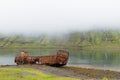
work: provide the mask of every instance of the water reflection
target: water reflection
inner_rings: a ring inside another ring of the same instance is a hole
[[[116,70],[116,68],[118,72],[118,68],[120,72],[120,67],[119,69],[120,66],[120,62],[119,64],[120,58],[120,52],[119,54],[120,51],[118,50],[103,50],[105,51],[101,50],[99,50],[95,51],[97,50],[91,51],[92,50],[87,51],[86,49],[86,51],[82,50],[83,51],[75,50],[71,51],[72,53],[70,55],[69,65],[79,66],[86,67],[91,67],[101,69],[109,69]]]

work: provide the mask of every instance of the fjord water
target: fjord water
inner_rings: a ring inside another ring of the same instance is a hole
[[[84,67],[89,68],[94,68],[98,69],[111,70],[120,71],[120,50],[83,50],[75,49],[74,49],[67,50],[71,53],[70,54],[69,60],[67,65],[70,66]],[[24,49],[22,49],[0,49],[0,65],[15,65],[14,61],[14,57],[17,55],[19,55],[20,51]],[[36,56],[49,55],[55,55],[57,51],[57,49],[25,49],[26,50],[28,51],[30,55]]]

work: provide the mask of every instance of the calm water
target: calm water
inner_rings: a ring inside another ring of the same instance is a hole
[[[87,51],[83,50],[69,50],[70,54],[70,59],[69,57],[68,65],[70,66],[85,67],[90,68],[105,69],[105,70],[107,69],[111,70],[120,71],[120,50],[85,50]],[[0,65],[11,65],[15,64],[14,61],[14,57],[19,54],[21,50],[15,49],[17,50],[13,49],[15,50],[5,49],[0,49]],[[45,55],[49,55],[56,54],[56,51],[58,50],[50,49],[30,49],[26,50],[30,53],[30,55],[38,56]]]

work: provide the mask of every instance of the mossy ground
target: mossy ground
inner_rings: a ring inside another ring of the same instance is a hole
[[[66,77],[62,77],[56,76],[45,74],[39,71],[29,68],[0,68],[0,80],[78,80],[78,79]]]

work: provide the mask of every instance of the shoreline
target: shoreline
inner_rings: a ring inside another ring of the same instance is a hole
[[[120,72],[120,68],[116,67],[113,68],[112,66],[102,66],[104,67],[100,66],[102,67],[97,66],[87,65],[82,64],[84,65],[66,65],[70,67],[83,68],[87,68],[99,70],[105,70],[103,71],[107,70],[111,71]],[[119,70],[118,71],[118,69],[119,69]]]
[[[61,68],[66,67],[71,67],[78,68],[91,69],[99,70],[104,71],[109,71],[120,72],[120,71],[115,70],[111,69],[106,69],[93,67],[89,67],[84,65],[83,66],[79,65],[81,66],[77,65],[66,65]],[[22,65],[10,64],[12,65],[6,64],[8,65],[0,65],[0,69],[2,67],[11,67],[22,66],[26,65],[30,66],[34,65],[39,66],[43,66],[43,65],[35,64],[26,64]],[[60,68],[62,67],[58,67],[56,68]],[[44,66],[48,66],[46,65],[44,65]],[[51,67],[53,67],[52,65]]]
[[[56,67],[54,67],[43,65],[0,65],[0,68],[31,68],[36,70],[41,71],[46,74],[50,74],[58,76],[61,76],[74,78],[83,79],[83,80],[90,79],[97,80],[105,78],[111,79],[115,79],[120,80],[120,72],[116,71],[108,70],[103,70],[92,68],[75,67],[71,66]]]

